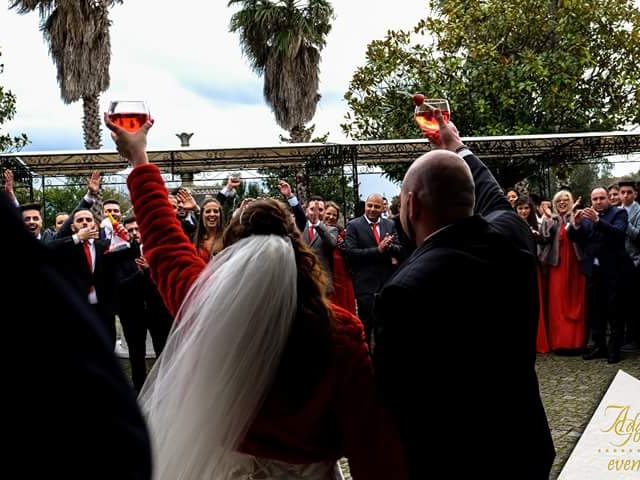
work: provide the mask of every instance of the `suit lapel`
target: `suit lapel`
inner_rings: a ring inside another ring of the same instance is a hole
[[[386,221],[381,217],[378,224],[379,225],[379,229],[380,239],[382,240],[388,232]]]

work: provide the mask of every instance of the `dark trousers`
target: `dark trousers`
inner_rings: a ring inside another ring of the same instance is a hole
[[[635,342],[640,343],[640,307],[638,307],[637,292],[640,292],[640,264],[634,268],[634,276],[629,293],[626,300],[626,320],[625,343]],[[630,292],[636,292],[634,294]]]
[[[139,392],[147,377],[146,352],[146,343],[147,329],[150,332],[155,353],[158,357],[163,349],[168,336],[172,321],[170,316],[164,307],[160,308],[144,301],[144,299],[138,298],[126,302],[122,302],[119,315],[128,348],[132,379],[135,390]]]
[[[588,313],[588,322],[592,339],[596,347],[607,347],[606,331],[609,324],[610,333],[608,344],[609,353],[615,353],[619,352],[623,337],[624,319],[623,315],[626,303],[625,286],[620,282],[605,275],[600,267],[594,266],[592,273],[587,279]]]
[[[90,304],[90,306],[96,314],[100,320],[100,323],[104,326],[104,330],[108,337],[110,344],[113,349],[115,348],[116,337],[115,316],[114,314],[106,309],[98,303],[99,304]]]
[[[374,308],[374,294],[363,294],[356,297],[357,309],[358,316],[363,324],[367,343],[371,348],[371,336],[374,324],[373,310]]]

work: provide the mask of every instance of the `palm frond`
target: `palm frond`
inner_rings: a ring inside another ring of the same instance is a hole
[[[50,52],[57,70],[57,78],[60,86],[62,99],[68,104],[88,95],[94,95],[106,90],[109,85],[110,42],[109,29],[110,23],[106,4],[102,2],[65,2],[64,8],[61,4],[50,15],[42,28],[45,39],[49,42]]]
[[[264,75],[264,98],[274,113],[276,121],[281,127],[289,131],[294,127],[299,128],[312,119],[320,96],[318,92],[320,53],[326,43],[326,37],[330,31],[333,9],[328,0],[310,0],[306,2],[295,0],[230,0],[227,5],[241,7],[231,16],[230,31],[239,33],[240,43],[243,53],[256,73]]]

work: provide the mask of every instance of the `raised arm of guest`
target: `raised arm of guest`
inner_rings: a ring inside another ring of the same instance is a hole
[[[224,205],[227,201],[235,196],[236,192],[236,188],[240,186],[241,182],[240,178],[234,176],[230,176],[227,181],[226,186],[216,194],[216,198],[221,205]]]
[[[281,193],[287,200],[289,204],[294,215],[296,225],[300,232],[304,232],[307,220],[304,210],[300,204],[299,200],[293,193],[292,189],[288,183],[281,179],[278,183],[278,187]]]
[[[475,203],[474,212],[482,215],[488,220],[494,230],[510,239],[521,248],[530,250],[530,234],[528,226],[518,217],[506,198],[502,189],[489,169],[468,147],[463,144],[456,128],[452,122],[445,123],[441,113],[438,109],[435,113],[440,125],[440,131],[447,131],[442,137],[443,147],[448,150],[453,151],[463,158],[471,170],[475,186]]]
[[[205,267],[205,263],[197,254],[194,246],[185,234],[168,199],[168,192],[158,167],[149,163],[146,151],[146,134],[153,124],[150,120],[136,133],[129,133],[111,122],[105,114],[104,122],[110,130],[120,153],[129,160],[133,168],[127,180],[131,199],[144,243],[144,255],[150,266],[151,275],[170,313],[175,316],[194,281]]]
[[[94,171],[90,176],[87,183],[87,192],[75,207],[73,211],[84,209],[90,209],[97,199],[100,188],[101,176],[100,172]],[[51,236],[47,243],[59,239],[71,236],[73,233],[71,228],[72,220],[72,215],[70,215],[60,228],[58,232]]]
[[[12,205],[16,207],[20,206],[19,202],[15,194],[14,185],[14,176],[12,170],[8,169],[4,169],[4,190],[8,197]]]

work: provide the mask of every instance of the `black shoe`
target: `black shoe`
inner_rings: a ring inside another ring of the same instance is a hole
[[[608,352],[606,348],[604,347],[594,347],[586,353],[581,357],[585,360],[591,360],[601,358],[608,358]]]
[[[613,352],[608,355],[607,362],[608,364],[612,364],[619,363],[620,361],[620,353],[618,352]]]

